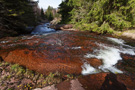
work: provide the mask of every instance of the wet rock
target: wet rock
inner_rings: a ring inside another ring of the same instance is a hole
[[[135,74],[135,60],[134,56],[125,54],[120,55],[122,56],[123,60],[124,61],[119,62],[118,65],[119,68],[130,76],[133,76],[134,78]]]
[[[105,81],[105,77],[107,76],[107,73],[98,73],[100,74],[96,74],[85,76],[83,77],[78,79],[79,81],[82,85],[85,90],[100,90],[104,81]]]
[[[38,37],[40,36],[33,36],[29,39],[25,39],[21,37],[17,39],[16,43],[10,43],[13,41],[9,41],[1,44],[3,48],[0,53],[0,56],[6,61],[12,63],[16,63],[26,67],[32,70],[34,70],[44,74],[48,74],[50,72],[54,72],[58,71],[63,73],[67,73],[71,74],[72,73],[76,74],[80,74],[82,70],[81,65],[82,67],[83,63],[84,54],[88,52],[91,52],[92,50],[89,46],[90,44],[93,48],[94,47],[97,45],[93,42],[88,40],[94,40],[94,38],[88,37],[86,32],[84,32],[84,35],[80,34],[76,32],[72,33],[68,32],[64,33],[63,32],[59,34],[56,33],[52,35],[44,36],[45,35]],[[98,65],[93,63],[93,65],[97,66]],[[15,40],[11,38],[10,40]],[[74,34],[78,34],[77,36]],[[39,42],[34,42],[37,41]]]
[[[102,85],[101,90],[127,90],[126,86],[122,83],[117,80],[117,75],[110,73],[112,74],[108,74],[105,78],[105,80]]]
[[[60,32],[52,34],[44,35],[39,35],[20,37],[22,36],[15,38],[11,38],[8,40],[9,38],[5,38],[4,41],[0,42],[0,57],[4,60],[8,62],[15,63],[26,67],[32,70],[45,74],[45,75],[50,73],[51,72],[57,72],[57,71],[63,74],[67,74],[66,73],[75,75],[78,74],[80,75],[82,71],[82,65],[86,62],[92,66],[97,68],[102,64],[101,60],[100,60],[93,58],[89,59],[84,56],[88,53],[96,54],[94,52],[95,49],[99,50],[100,48],[94,43],[97,42],[103,44],[106,37],[105,36],[99,37],[101,36],[95,36],[95,34],[90,34],[86,32],[82,32],[60,31]],[[134,80],[134,59],[135,61],[134,56],[130,56],[124,55],[123,58],[124,59],[121,64],[118,64],[118,68],[124,72],[124,74],[123,75],[119,74],[99,73],[86,76],[83,76],[73,80],[61,82],[62,81],[62,79],[57,78],[56,80],[51,77],[55,76],[52,73],[50,76],[51,78],[41,78],[37,80],[38,76],[35,78],[27,73],[24,73],[27,75],[23,78],[20,78],[24,81],[23,85],[24,84],[28,81],[28,82],[33,83],[33,81],[29,81],[34,79],[34,83],[35,83],[40,86],[39,84],[44,87],[48,84],[55,84],[60,82],[62,83],[59,84],[52,88],[55,89],[66,90],[63,88],[70,89],[76,89],[74,88],[85,90],[98,90],[102,89],[105,90],[109,89],[112,90],[117,89],[121,89],[125,90],[127,89],[131,90],[135,89]],[[9,70],[3,70],[1,74],[2,77],[6,75]],[[19,86],[22,82],[21,80],[20,82],[16,82],[20,89],[24,87]],[[52,81],[45,84],[43,86],[44,80]],[[8,69],[8,65],[4,65],[3,68]],[[124,67],[127,67],[131,68],[131,72]],[[111,42],[106,40],[105,45]],[[11,81],[15,82],[16,81],[10,79],[6,81]],[[114,45],[108,44],[112,47]],[[119,48],[119,45],[115,46]],[[14,76],[17,78],[20,76]],[[26,80],[26,79],[30,79],[30,80]],[[3,83],[6,85],[8,84]]]
[[[94,67],[98,67],[98,66],[102,65],[102,61],[98,59],[94,58],[90,58],[92,59],[87,59],[87,60],[90,64],[90,65]]]
[[[122,83],[126,86],[127,90],[134,90],[135,88],[135,77],[133,77],[128,75],[122,74],[118,75],[120,74],[117,75],[117,80]],[[123,88],[123,90],[124,90],[124,89]]]

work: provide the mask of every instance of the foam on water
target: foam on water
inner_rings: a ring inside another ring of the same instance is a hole
[[[79,47],[73,47],[70,49],[81,49],[81,46],[77,46]]]
[[[82,74],[85,75],[87,75],[91,73],[91,74],[95,74],[98,73],[97,69],[96,69],[89,64],[88,63],[84,63],[84,65],[82,67],[83,71],[82,69]]]
[[[115,38],[109,37],[107,37],[107,39],[118,44],[120,44],[122,45],[126,42],[124,40]]]
[[[102,60],[103,64],[102,65],[98,67],[98,69],[103,71],[105,72],[109,72],[109,71],[113,73],[123,73],[123,72],[115,67],[115,65],[119,62],[117,61],[122,60],[121,53],[125,54],[134,55],[135,55],[135,50],[130,47],[123,48],[125,47],[122,47],[126,45],[125,43],[124,45],[124,40],[120,39],[112,38],[107,39],[110,40],[119,44],[121,44],[121,45],[119,48],[118,46],[116,47],[108,46],[110,45],[95,43],[101,48],[98,50],[94,50],[94,54],[88,53],[83,57],[88,58],[96,58]],[[94,74],[90,72],[92,71],[89,71],[89,69],[92,70],[90,69],[94,70],[88,65],[83,66],[88,69],[84,70],[84,68],[82,72],[88,73],[91,74]],[[85,73],[81,73],[83,74]]]
[[[108,40],[121,45],[129,48],[135,49],[135,47],[129,46],[131,45],[126,45],[124,40],[115,38],[107,37]]]

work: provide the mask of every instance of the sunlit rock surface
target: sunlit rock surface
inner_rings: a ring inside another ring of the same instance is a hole
[[[13,63],[17,63],[26,67],[32,70],[35,70],[44,74],[57,71],[65,73],[73,73],[78,74],[82,73],[84,75],[103,72],[122,73],[123,73],[121,70],[117,69],[116,65],[120,59],[121,61],[122,59],[121,54],[127,54],[133,56],[135,55],[135,48],[129,45],[125,44],[124,40],[103,36],[92,34],[90,34],[86,32],[63,31],[59,31],[59,32],[43,34],[43,35],[23,36],[11,38],[6,38],[1,40],[0,45],[0,56],[1,56],[3,60]]]
[[[46,33],[42,35],[31,35],[27,36],[11,37],[0,39],[0,59],[9,62],[13,63],[17,63],[30,69],[45,74],[49,74],[50,72],[54,72],[58,71],[61,73],[71,74],[78,75],[84,75],[84,76],[72,81],[68,81],[66,85],[64,85],[64,82],[60,84],[61,85],[57,84],[55,89],[60,88],[61,88],[57,90],[61,90],[68,87],[70,89],[74,88],[78,86],[77,90],[100,90],[98,89],[107,90],[131,90],[135,89],[135,84],[134,86],[135,80],[135,65],[135,51],[134,42],[133,40],[131,44],[129,41],[125,41],[121,39],[118,39],[102,35],[98,35],[86,32],[64,31],[57,31],[59,32],[50,33]],[[111,74],[109,73],[112,72]]]

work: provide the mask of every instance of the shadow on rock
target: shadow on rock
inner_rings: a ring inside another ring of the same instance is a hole
[[[117,80],[117,76],[115,74],[112,73],[108,74],[105,78],[105,80],[103,84],[102,85],[101,90],[127,90],[126,86],[122,83]]]

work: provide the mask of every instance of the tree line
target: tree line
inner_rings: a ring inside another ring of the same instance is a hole
[[[56,18],[60,17],[60,14],[57,13],[57,9],[50,6],[48,6],[48,7],[45,11],[42,7],[41,10],[41,15],[42,19],[48,19],[46,20],[51,21]]]
[[[27,33],[25,30],[26,27],[28,26],[32,26],[36,25],[38,20],[37,19],[34,11],[32,6],[30,6],[28,0],[0,0],[0,29],[1,27],[0,32],[3,35],[0,35],[0,37],[8,36],[12,36],[20,34]]]
[[[117,30],[122,31],[122,30],[130,28],[135,27],[135,0],[63,0],[61,4],[59,6],[60,11],[59,12],[62,16],[61,15],[62,20],[61,23],[70,23],[74,25],[74,27],[80,30],[88,30],[93,32],[104,33],[112,33]]]

